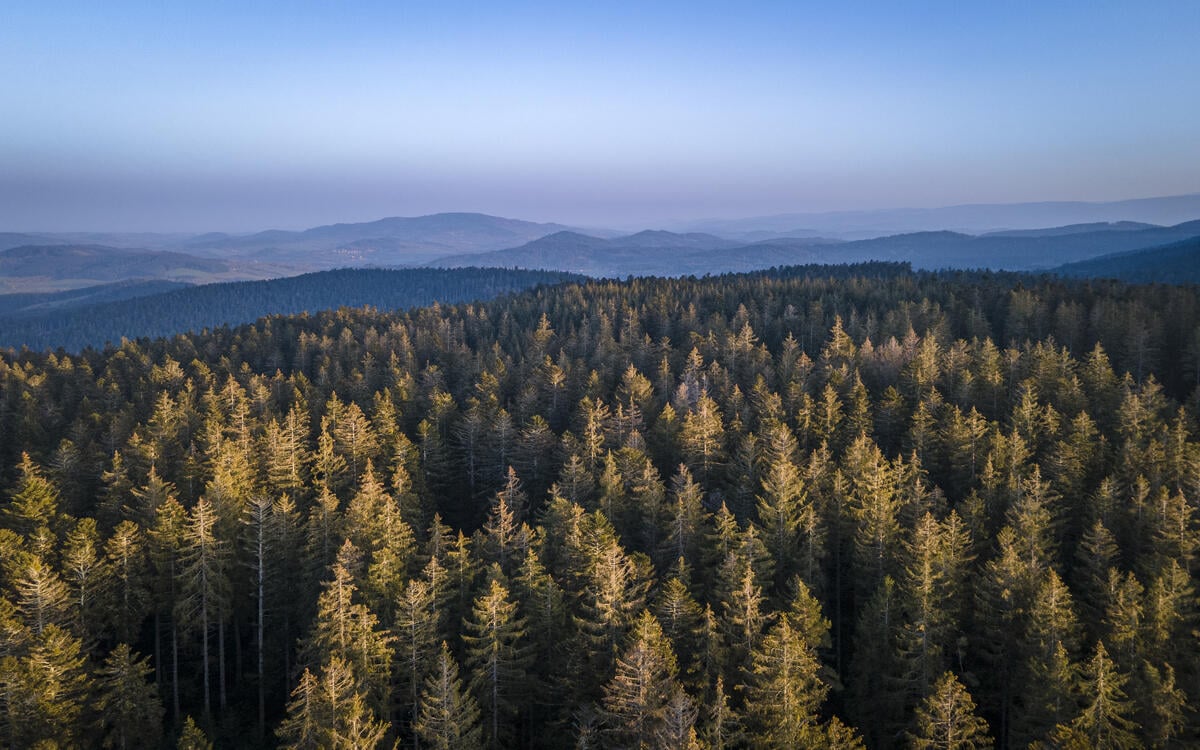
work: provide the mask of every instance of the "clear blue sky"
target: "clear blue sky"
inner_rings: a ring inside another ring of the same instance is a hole
[[[688,219],[823,210],[1058,199],[1105,200],[1200,191],[1200,1],[1054,2],[536,2],[468,3],[449,0],[370,2],[63,2],[9,0],[0,11],[0,230],[245,230],[462,210],[590,225],[653,225]]]

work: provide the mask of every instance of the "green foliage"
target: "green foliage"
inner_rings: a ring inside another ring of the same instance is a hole
[[[991,274],[915,274],[888,264],[849,268],[785,269],[744,276],[566,284],[478,304],[436,306],[397,313],[347,309],[75,354],[0,353],[0,744],[143,746],[181,735],[186,746],[362,746],[667,747],[1058,746],[1187,746],[1195,743],[1197,582],[1200,412],[1194,392],[1200,303],[1193,288],[1152,289]]]
[[[909,737],[909,745],[919,750],[975,750],[992,747],[993,742],[989,736],[987,723],[975,713],[976,706],[970,694],[952,673],[946,672],[938,679],[930,694],[916,712],[915,719],[916,729]]]
[[[280,725],[277,734],[283,748],[294,750],[310,749],[353,750],[374,748],[381,742],[387,730],[387,725],[376,718],[359,687],[350,665],[337,656],[332,656],[317,674],[306,669],[292,695],[287,717]]]
[[[161,737],[161,724],[164,711],[160,697],[149,679],[153,671],[145,659],[140,657],[125,644],[120,644],[106,658],[103,668],[99,670],[100,695],[96,706],[102,718],[101,725],[105,728],[104,747],[122,749],[154,746]]]
[[[483,747],[482,732],[479,721],[480,709],[474,698],[464,690],[456,662],[443,641],[439,655],[435,659],[433,668],[426,678],[420,701],[420,707],[413,726],[424,745],[435,750],[473,750]]]

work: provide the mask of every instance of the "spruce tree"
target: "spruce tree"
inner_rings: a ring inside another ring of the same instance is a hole
[[[480,722],[480,709],[474,698],[464,690],[458,667],[444,640],[432,668],[425,680],[419,703],[419,708],[414,724],[415,731],[423,746],[435,750],[477,750],[484,747]]]
[[[159,742],[162,730],[163,706],[158,692],[148,679],[153,671],[149,664],[127,645],[121,643],[109,654],[99,674],[99,694],[97,706],[101,719],[100,725],[104,734],[103,747],[121,750],[153,746]]]
[[[810,640],[815,634],[806,633],[803,624],[785,613],[768,631],[761,643],[752,653],[746,695],[748,718],[752,727],[751,737],[755,747],[784,748],[818,748],[824,745],[822,733],[818,727],[820,709],[830,688],[821,678],[822,667],[816,651],[817,644]],[[802,589],[797,597],[808,598],[807,590]],[[828,621],[823,621],[822,636],[827,633]]]
[[[512,600],[498,567],[493,567],[487,587],[475,600],[472,610],[464,622],[463,641],[466,651],[465,664],[471,674],[470,685],[482,708],[489,745],[493,747],[508,746],[512,737],[512,719],[529,696],[526,670],[530,663],[525,631],[525,619],[519,615],[517,603]]]
[[[688,736],[679,725],[671,726],[671,704],[678,688],[675,680],[677,670],[672,648],[657,621],[649,612],[643,612],[631,631],[626,647],[616,662],[615,674],[604,688],[603,701],[604,733],[609,747],[646,749],[664,747],[672,734]]]
[[[1068,731],[1057,732],[1056,737],[1060,742],[1065,738],[1080,738],[1090,746],[1099,750],[1133,748],[1141,746],[1136,734],[1138,728],[1132,718],[1133,706],[1123,689],[1129,678],[1117,670],[1115,664],[1109,657],[1103,642],[1098,642],[1092,659],[1084,666],[1082,681],[1083,707],[1077,717],[1069,724]]]
[[[293,750],[370,750],[378,746],[388,731],[388,725],[377,717],[362,691],[350,665],[335,655],[315,674],[307,668],[303,673],[289,703],[287,716],[278,729],[277,734],[282,747]]]
[[[976,714],[976,706],[969,692],[951,672],[946,672],[937,681],[930,694],[916,711],[914,731],[908,736],[910,746],[918,750],[974,750],[992,747],[994,743],[988,733],[988,724]]]

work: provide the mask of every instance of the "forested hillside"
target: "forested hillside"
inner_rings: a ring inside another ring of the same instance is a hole
[[[25,352],[0,357],[0,743],[10,746],[217,747],[608,748],[1195,747],[1200,689],[1196,586],[1200,487],[1200,300],[1194,287],[1145,287],[999,274],[914,274],[903,264],[796,268],[709,278],[567,283],[485,302],[390,313],[346,309],[66,356]]]
[[[343,269],[270,280],[209,284],[117,301],[86,305],[73,304],[68,309],[23,310],[5,314],[4,296],[0,296],[0,347],[61,348],[73,352],[88,347],[102,348],[107,343],[119,344],[122,338],[162,337],[226,325],[240,325],[268,315],[291,314],[338,308],[369,306],[384,310],[485,299],[542,284],[552,284],[577,278],[567,274],[554,272],[467,268],[455,270],[411,269]]]
[[[1067,264],[1054,270],[1066,276],[1102,278],[1114,278],[1141,283],[1200,284],[1200,236],[1188,240],[1150,249],[1106,255],[1082,262]]]

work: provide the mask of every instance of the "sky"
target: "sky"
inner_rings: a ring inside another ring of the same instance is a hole
[[[10,0],[0,10],[0,231],[244,231],[466,210],[585,226],[641,227],[698,219],[798,212],[1050,200],[1106,200],[1200,192],[1200,3],[1190,0],[1011,2],[704,2],[458,2],[454,0],[165,2]]]

